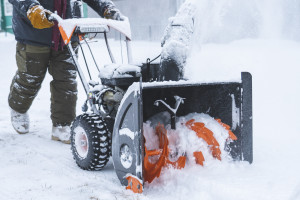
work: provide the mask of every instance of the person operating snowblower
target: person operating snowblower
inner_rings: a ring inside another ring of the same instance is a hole
[[[53,125],[52,132],[52,139],[66,143],[70,143],[70,125],[76,116],[75,110],[77,97],[76,68],[70,54],[61,38],[57,23],[49,21],[47,17],[51,12],[55,12],[64,19],[81,17],[81,8],[82,4],[81,0],[71,1],[73,0],[28,0],[24,1],[20,0],[8,0],[13,6],[13,17],[12,22],[16,41],[17,39],[16,52],[16,61],[18,69],[12,81],[8,100],[11,111],[11,120],[13,128],[20,134],[24,134],[29,132],[29,120],[28,111],[41,86],[43,80],[48,69],[53,78],[50,85],[51,95],[51,117]],[[110,0],[83,0],[102,17],[109,19],[122,20],[123,16],[120,12]],[[78,45],[78,38],[72,37],[72,46]]]

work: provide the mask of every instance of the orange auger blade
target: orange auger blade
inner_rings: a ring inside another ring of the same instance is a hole
[[[217,160],[221,160],[221,152],[219,148],[220,145],[213,135],[213,132],[206,128],[204,124],[205,123],[195,122],[195,120],[193,119],[186,122],[186,126],[190,129],[196,132],[197,136],[200,138],[201,138],[209,145],[212,152],[213,157],[219,159]]]
[[[144,167],[144,180],[150,183],[157,177],[159,177],[162,169],[166,162],[166,157],[168,154],[168,141],[166,133],[166,131],[163,125],[159,124],[158,124],[156,128],[156,134],[160,135],[159,136],[160,144],[160,148],[162,148],[163,149],[161,153],[161,155],[157,162],[155,163],[154,164],[149,161],[149,156],[156,155],[157,155],[158,150],[154,150],[148,151],[146,147],[145,148]],[[155,154],[152,153],[155,152]]]
[[[228,130],[229,136],[229,138],[233,140],[237,140],[237,138],[235,134],[231,131],[230,126],[226,124],[221,122],[221,119],[215,119],[217,122],[227,130]]]
[[[186,156],[182,156],[175,162],[169,161],[169,155],[170,151],[168,147],[169,142],[167,136],[167,131],[162,124],[157,124],[155,131],[159,138],[159,149],[149,150],[145,147],[144,168],[144,178],[145,182],[151,183],[155,178],[160,176],[162,168],[168,165],[172,165],[174,168],[181,169],[185,167],[186,160]],[[205,127],[205,124],[200,122],[195,122],[195,119],[192,119],[186,122],[186,126],[190,129],[196,132],[196,135],[204,140],[210,148],[212,154],[215,159],[221,160],[221,153],[220,146],[218,142],[214,136],[212,131]],[[202,152],[198,151],[193,153],[196,163],[203,166],[205,160]],[[224,127],[229,133],[229,137],[233,140],[237,140],[237,138],[234,134],[230,129],[230,126],[221,122],[218,118],[216,121]],[[154,156],[160,156],[156,163],[152,163],[149,161],[149,157]]]
[[[193,154],[195,158],[196,163],[202,165],[202,167],[205,160],[203,155],[201,151],[198,152],[194,152]]]
[[[169,164],[173,166],[175,168],[180,169],[184,167],[185,165],[186,158],[183,156],[179,157],[179,159],[175,162],[170,161],[168,157],[169,157],[169,153],[168,144],[169,144],[167,136],[167,132],[165,128],[164,129],[164,125],[158,124],[156,127],[156,133],[159,137],[159,142],[160,142],[159,146],[160,150],[149,150],[145,147],[144,168],[144,178],[145,182],[147,182],[151,183],[155,178],[160,176],[161,171],[163,167],[167,166]],[[161,155],[156,163],[151,163],[149,160],[149,156],[153,156],[156,155]]]
[[[166,160],[167,164],[169,164],[173,166],[173,168],[180,169],[184,168],[185,166],[186,161],[186,157],[184,156],[180,156],[177,161],[173,162],[168,159]]]

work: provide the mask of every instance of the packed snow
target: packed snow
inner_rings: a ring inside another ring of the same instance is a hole
[[[194,37],[184,74],[192,81],[210,81],[239,78],[241,71],[250,71],[253,77],[253,140],[254,160],[252,164],[246,162],[220,161],[212,159],[203,166],[197,165],[187,165],[183,170],[169,169],[164,169],[160,178],[156,179],[150,184],[146,183],[143,194],[134,194],[121,185],[116,175],[111,160],[102,171],[95,172],[81,170],[76,164],[72,157],[70,146],[50,139],[51,128],[49,83],[51,78],[48,74],[29,112],[30,118],[30,133],[23,135],[17,134],[13,129],[10,122],[10,112],[7,101],[11,80],[16,70],[15,55],[15,42],[13,36],[0,33],[0,64],[2,77],[0,81],[0,155],[2,159],[0,163],[0,199],[97,199],[101,200],[122,199],[148,200],[220,199],[246,200],[250,199],[291,200],[300,200],[300,123],[300,92],[300,67],[300,39],[299,2],[290,0],[262,1],[218,0],[212,1],[206,0],[190,2],[196,2],[202,19],[195,22],[201,28],[195,30],[195,35],[199,34],[200,38]],[[160,42],[134,41],[132,45],[135,63],[145,62],[147,57],[154,58],[161,52]],[[98,64],[102,66],[110,61],[103,42],[91,43],[97,54],[102,55]],[[79,83],[79,94],[77,108],[77,114],[81,114],[81,106],[87,96]],[[112,41],[112,52],[120,52],[119,41]],[[98,74],[96,70],[92,77],[97,80]],[[80,63],[85,63],[80,54]],[[91,62],[93,58],[87,57]]]
[[[121,64],[112,63],[112,64],[107,65],[103,67],[100,71],[99,77],[102,78],[115,78],[129,76],[127,77],[131,77],[133,76],[128,73],[130,72],[136,74],[141,72],[141,68],[137,66],[128,64],[119,65]]]

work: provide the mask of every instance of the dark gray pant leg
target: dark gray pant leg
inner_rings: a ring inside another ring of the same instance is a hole
[[[26,45],[18,42],[16,49],[16,60],[18,69],[12,81],[10,89],[10,93],[8,99],[10,107],[16,111],[21,113],[25,113],[30,107],[41,86],[42,82],[44,79],[47,69],[49,61],[50,52],[50,48],[46,47],[39,47],[30,45]]]
[[[51,118],[54,126],[63,125],[70,125],[76,116],[77,87],[76,77],[77,73],[75,65],[66,47],[64,49],[57,52],[53,51],[52,50],[49,72],[52,75],[53,79],[50,86],[51,94]]]

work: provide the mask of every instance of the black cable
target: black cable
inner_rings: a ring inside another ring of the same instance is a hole
[[[83,49],[79,41],[79,45],[84,59],[86,66],[90,79],[91,80],[92,80],[91,76],[87,62]]]
[[[161,55],[160,53],[158,56],[151,60],[150,59],[149,57],[147,60],[147,64],[149,62],[150,63],[158,59]]]
[[[149,78],[150,70],[150,58],[147,58],[146,63],[146,67],[147,71],[146,76],[146,80],[150,79]]]
[[[145,80],[149,80],[150,79],[150,75],[151,69],[150,71],[151,66],[151,62],[152,62],[158,59],[161,55],[160,53],[158,56],[151,60],[149,59],[151,58],[147,58],[146,63],[146,75]]]
[[[67,44],[67,49],[68,47],[69,51],[71,54],[72,59],[75,64],[76,71],[77,71],[82,84],[84,89],[87,94],[88,92],[86,89],[85,85],[83,81],[83,77],[82,77],[80,72],[79,74],[79,70],[78,67],[79,67],[77,63],[77,58],[76,60],[74,56],[71,52],[71,49],[69,49],[73,47],[69,44],[68,46]],[[80,46],[80,43],[79,44]]]
[[[98,71],[99,72],[100,72],[99,68],[93,54],[91,49],[87,41],[86,40],[85,38],[84,40],[88,47],[93,59],[95,64]]]
[[[104,37],[107,49],[112,62],[112,63],[116,63],[116,62],[112,54],[110,47],[108,43],[106,32],[104,32]]]
[[[147,68],[147,72],[150,73],[150,64],[154,61],[158,59],[161,55],[160,53],[158,56],[151,60],[149,59],[151,58],[147,58],[146,63]]]

